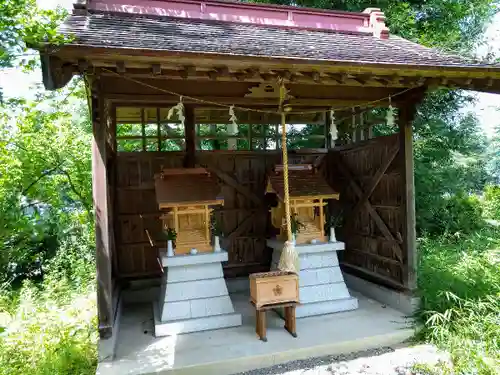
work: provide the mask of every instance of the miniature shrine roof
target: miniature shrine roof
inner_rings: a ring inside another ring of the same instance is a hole
[[[164,169],[162,174],[155,175],[155,188],[157,201],[161,209],[173,206],[190,205],[194,203],[203,204],[223,204],[223,199],[220,195],[220,187],[218,183],[217,178],[212,175],[202,168],[192,168],[188,169]]]
[[[75,37],[69,45],[76,46],[175,52],[298,59],[306,59],[343,62],[416,65],[418,66],[481,67],[489,66],[457,56],[440,52],[387,33],[376,36],[376,30],[360,26],[328,24],[318,26],[311,22],[289,26],[286,22],[258,21],[226,17],[198,18],[190,12],[146,11],[152,8],[109,6],[99,4],[82,15],[75,14],[70,16],[60,28],[61,33]],[[344,13],[339,14],[349,14],[353,19],[362,17],[363,13]],[[186,1],[188,11],[190,3]],[[176,1],[164,2],[170,4]]]
[[[290,197],[317,197],[326,199],[333,198],[338,198],[338,193],[331,188],[320,173],[316,171],[309,165],[289,165],[289,191]],[[282,201],[284,197],[284,186],[282,166],[276,166],[275,171],[269,175],[269,186],[278,196]]]

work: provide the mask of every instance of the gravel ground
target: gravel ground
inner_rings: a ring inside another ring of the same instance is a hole
[[[415,365],[418,364],[418,368],[432,368],[439,364],[445,364],[449,367],[451,363],[449,356],[445,353],[439,351],[434,347],[430,345],[421,345],[409,348],[394,349],[387,347],[344,355],[331,356],[299,360],[277,365],[267,368],[254,370],[237,374],[235,375],[409,375],[417,374],[428,375],[426,371],[417,371]]]

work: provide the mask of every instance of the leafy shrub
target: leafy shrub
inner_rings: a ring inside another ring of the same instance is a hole
[[[482,206],[480,201],[475,195],[458,194],[433,200],[433,205],[428,207],[426,212],[419,211],[417,218],[417,225],[421,232],[425,233],[432,236],[445,234],[470,233],[481,228],[484,223],[482,216]]]
[[[484,212],[486,217],[498,220],[500,220],[500,185],[490,185],[485,188],[484,197]]]

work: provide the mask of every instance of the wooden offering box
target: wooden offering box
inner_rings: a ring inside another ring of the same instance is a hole
[[[299,295],[298,276],[292,272],[273,271],[271,272],[255,273],[250,275],[250,290],[251,300],[255,305],[257,309],[265,305],[289,302],[299,302]]]
[[[184,169],[165,169],[155,176],[155,186],[157,201],[160,209],[164,213],[161,217],[163,229],[172,228],[177,235],[175,249],[176,255],[189,253],[194,248],[201,252],[208,252],[214,250],[211,241],[210,218],[212,210],[211,206],[223,204],[223,200],[219,195],[220,190],[216,179],[206,170],[202,168],[186,168]]]
[[[292,216],[300,223],[298,233],[296,233],[296,244],[310,243],[315,240],[325,243],[327,239],[324,232],[325,220],[324,207],[327,199],[339,199],[339,194],[334,191],[323,178],[320,172],[316,171],[312,165],[306,164],[304,165],[289,165],[289,183],[290,207]],[[273,193],[277,195],[278,206],[271,208],[271,219],[274,227],[280,229],[278,240],[284,241],[288,238],[285,223],[284,189],[283,174],[283,165],[277,165],[273,173],[268,176],[268,181],[266,193]]]

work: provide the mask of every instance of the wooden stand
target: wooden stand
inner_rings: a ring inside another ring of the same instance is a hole
[[[285,316],[285,324],[284,328],[294,337],[297,338],[296,327],[296,317],[295,310],[298,303],[293,302],[287,303],[270,304],[265,306],[257,307],[252,301],[252,305],[256,308],[256,332],[260,340],[267,342],[267,338],[266,333],[267,329],[266,320],[266,311],[279,308],[284,308]]]

